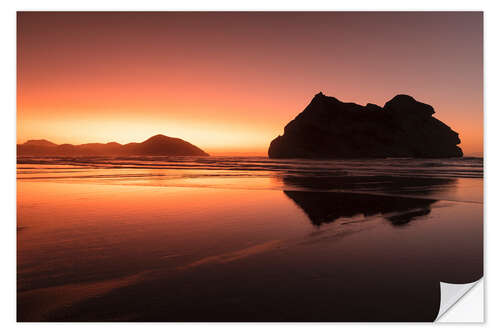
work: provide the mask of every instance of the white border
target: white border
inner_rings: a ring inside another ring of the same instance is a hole
[[[104,331],[118,329],[124,332],[134,332],[138,330],[164,331],[169,330],[188,332],[199,330],[206,332],[233,332],[274,331],[301,332],[306,329],[328,332],[338,329],[349,331],[367,330],[375,332],[399,331],[403,328],[410,332],[431,329],[447,330],[455,332],[477,328],[499,329],[499,316],[494,314],[499,310],[498,298],[499,272],[497,259],[489,260],[488,253],[499,254],[499,213],[494,208],[498,203],[500,183],[500,168],[498,155],[499,129],[498,79],[500,75],[499,68],[499,45],[500,17],[498,1],[448,1],[426,0],[412,1],[378,0],[331,2],[333,1],[284,1],[258,0],[242,2],[216,0],[208,1],[119,1],[88,0],[84,1],[14,1],[4,0],[1,5],[0,19],[3,48],[0,53],[2,70],[2,119],[1,140],[2,209],[3,214],[1,238],[2,254],[1,294],[0,309],[2,330],[65,332],[69,329],[73,332]],[[486,325],[434,324],[239,324],[64,324],[16,324],[15,319],[16,264],[15,259],[15,218],[16,214],[15,195],[15,95],[16,79],[15,52],[16,10],[211,10],[425,10],[481,10],[485,12],[485,176],[485,242],[487,251],[485,255],[486,313]]]

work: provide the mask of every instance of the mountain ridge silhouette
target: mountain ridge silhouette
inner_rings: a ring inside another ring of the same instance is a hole
[[[116,142],[100,143],[89,143],[76,145],[70,144],[56,144],[44,139],[34,140],[29,140],[22,144],[17,144],[17,152],[18,156],[132,156],[137,155],[168,156],[210,156],[206,152],[194,145],[186,141],[179,138],[170,137],[160,134],[148,138],[144,141],[139,143],[133,142],[122,145]]]

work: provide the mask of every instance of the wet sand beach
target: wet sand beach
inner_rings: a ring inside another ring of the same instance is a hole
[[[169,158],[154,157],[137,159],[73,158],[18,158],[17,293],[17,321],[434,321],[439,309],[439,282],[466,283],[475,281],[483,276],[483,159],[414,160],[405,159],[315,161],[214,157],[192,158]]]

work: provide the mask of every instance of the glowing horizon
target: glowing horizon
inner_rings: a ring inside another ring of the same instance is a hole
[[[318,91],[346,102],[383,104],[399,93],[407,94],[436,108],[435,116],[459,133],[464,156],[483,156],[483,62],[482,13],[460,12],[362,13],[349,12],[189,13],[170,12],[138,13],[19,12],[18,20],[17,142],[22,143],[30,139],[46,139],[55,143],[140,142],[156,134],[178,137],[195,145],[212,155],[235,154],[266,155],[270,140],[283,133],[283,127],[300,112]]]

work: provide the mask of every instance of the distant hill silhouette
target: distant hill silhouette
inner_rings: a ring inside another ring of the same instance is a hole
[[[57,146],[57,145],[47,140],[41,139],[43,140],[29,140],[23,144],[26,146],[36,146],[49,147],[53,147]]]
[[[174,138],[163,135],[156,135],[140,143],[130,143],[123,145],[115,142],[105,143],[93,143],[77,145],[67,144],[58,145],[46,140],[29,140],[23,144],[17,145],[17,152],[18,156],[131,156],[144,155],[167,156],[209,156],[203,150],[179,138]]]
[[[268,154],[270,158],[372,158],[395,157],[435,158],[448,157],[459,157],[463,156],[462,150],[457,146],[460,142],[458,134],[445,124],[432,116],[435,112],[432,106],[416,101],[413,97],[406,95],[397,95],[382,107],[370,103],[364,106],[353,103],[344,103],[333,97],[324,96],[320,91],[312,100],[303,112],[285,126],[284,135],[276,137],[270,144]]]

